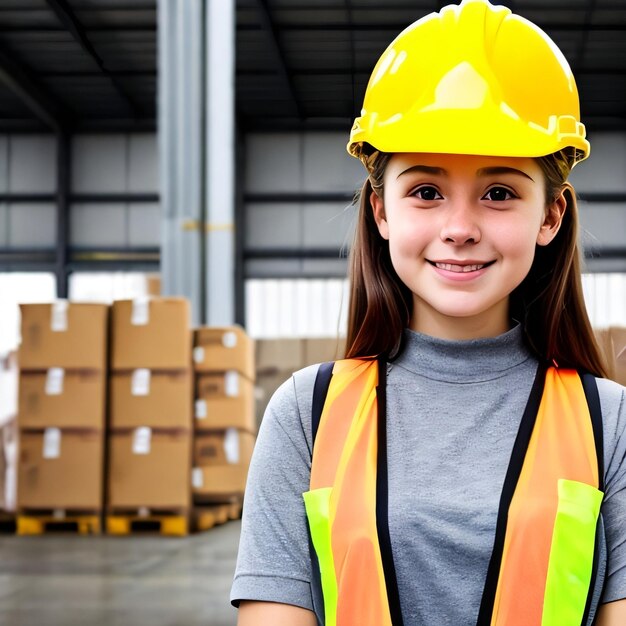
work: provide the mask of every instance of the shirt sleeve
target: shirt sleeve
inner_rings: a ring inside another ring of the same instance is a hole
[[[307,521],[302,493],[309,489],[311,464],[310,435],[305,433],[297,395],[303,396],[301,390],[296,393],[296,380],[295,375],[280,386],[269,402],[261,424],[250,465],[243,505],[241,534],[236,569],[230,597],[233,606],[238,607],[241,600],[258,600],[284,603],[314,610],[311,589],[311,564]],[[312,390],[317,366],[312,366],[297,373],[300,389],[302,380]]]
[[[604,589],[601,602],[606,603],[626,598],[626,411],[625,388],[615,382],[599,378],[598,386],[604,426],[605,466],[605,494],[602,507],[605,526],[607,550],[607,569]]]

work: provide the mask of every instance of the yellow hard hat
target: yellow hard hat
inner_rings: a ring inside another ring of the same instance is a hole
[[[589,155],[590,147],[585,137],[585,126],[580,122],[578,92],[572,72],[564,56],[551,39],[538,27],[504,7],[491,5],[487,0],[464,0],[460,5],[450,5],[415,22],[398,35],[378,60],[368,83],[361,115],[355,120],[347,147],[350,154],[366,161],[365,143],[382,152],[421,152],[530,157],[540,157],[571,146],[575,149],[575,161],[579,162]]]

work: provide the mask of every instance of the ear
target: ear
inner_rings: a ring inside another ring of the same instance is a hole
[[[567,206],[567,200],[564,194],[568,188],[564,187],[552,204],[548,206],[543,224],[541,226],[537,238],[537,244],[541,246],[546,246],[552,242],[560,229]]]
[[[373,190],[370,195],[370,203],[372,207],[374,215],[374,218],[378,227],[379,232],[382,237],[387,240],[389,239],[389,229],[384,208],[383,199]]]

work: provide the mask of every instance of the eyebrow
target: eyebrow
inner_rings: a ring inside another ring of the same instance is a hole
[[[420,172],[435,175],[447,176],[447,172],[444,168],[422,165],[415,165],[400,173],[397,177],[398,179],[401,176],[410,172]]]
[[[495,166],[478,169],[477,174],[480,177],[506,174],[510,174],[522,176],[534,182],[534,179],[526,173],[521,170],[515,168],[504,166]],[[398,178],[405,174],[412,172],[419,172],[434,175],[447,176],[448,172],[444,169],[440,167],[421,165],[415,165],[400,173],[397,177]]]
[[[492,167],[488,167],[480,169],[476,172],[479,177],[494,175],[510,174],[519,175],[525,177],[534,182],[533,178],[525,172],[521,170],[515,168],[503,166],[496,166]]]

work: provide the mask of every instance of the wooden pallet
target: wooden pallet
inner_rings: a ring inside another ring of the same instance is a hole
[[[195,506],[193,515],[195,531],[206,531],[218,525],[223,524],[231,520],[241,519],[242,503],[240,498],[239,501],[235,502],[206,505],[199,505]]]
[[[15,534],[17,529],[17,521],[15,513],[3,511],[0,511],[0,533],[5,534]]]
[[[106,515],[106,532],[111,535],[154,534],[165,536],[185,536],[189,534],[189,513],[180,511],[170,512],[158,512],[154,511],[144,512],[138,511],[136,512],[112,512]]]
[[[87,513],[79,512],[58,511],[50,513],[19,512],[16,519],[17,535],[21,536],[40,535],[63,532],[84,535],[97,535],[101,533],[101,515],[97,512],[91,512]]]

